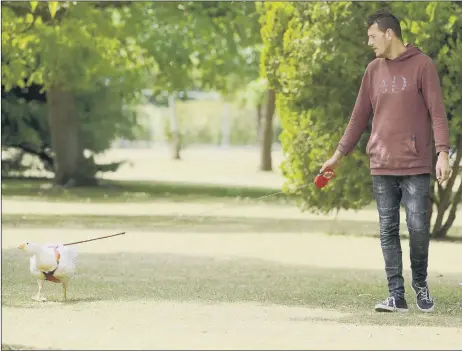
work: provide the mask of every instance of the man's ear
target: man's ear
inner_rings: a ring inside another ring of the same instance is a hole
[[[385,35],[388,40],[391,40],[392,39],[394,34],[392,30],[393,29],[388,28],[390,29],[387,29]]]

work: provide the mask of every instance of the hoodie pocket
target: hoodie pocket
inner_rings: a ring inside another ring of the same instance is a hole
[[[404,168],[420,166],[421,158],[417,141],[417,135],[413,133],[391,133],[379,136],[374,134],[370,138],[366,148],[366,152],[370,159],[372,168]]]
[[[377,142],[380,140],[376,134],[371,134],[369,138],[368,142],[366,146],[366,154],[369,156],[371,156],[371,153],[374,147],[375,145],[376,147]]]
[[[417,145],[417,138],[416,134],[412,134],[409,139],[409,141],[408,145],[413,154],[418,155],[419,153]]]

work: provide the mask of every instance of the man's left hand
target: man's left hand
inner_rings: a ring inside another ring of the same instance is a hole
[[[448,153],[446,152],[440,152],[438,156],[437,162],[436,165],[436,177],[438,181],[439,184],[441,184],[449,179],[449,178],[451,174],[451,170],[449,164],[449,160]]]

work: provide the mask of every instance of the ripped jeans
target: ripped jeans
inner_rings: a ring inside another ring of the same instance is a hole
[[[412,280],[417,283],[425,283],[427,278],[430,226],[428,211],[430,184],[430,174],[425,174],[406,176],[373,176],[373,189],[377,204],[380,224],[380,241],[385,264],[385,269],[390,295],[399,298],[404,298],[405,291],[403,274],[402,251],[399,233],[400,225],[400,207],[401,199],[405,207],[407,225],[410,237],[410,258],[412,274]]]

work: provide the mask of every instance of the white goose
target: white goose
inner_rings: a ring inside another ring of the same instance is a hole
[[[46,244],[42,245],[37,243],[31,243],[27,242],[19,245],[17,249],[34,254],[30,259],[30,271],[32,276],[36,278],[39,286],[37,294],[32,297],[33,300],[40,301],[48,301],[42,294],[43,285],[46,280],[55,283],[61,283],[63,287],[64,300],[67,300],[67,289],[69,281],[75,273],[76,267],[77,250],[74,248],[70,248],[61,244]]]

